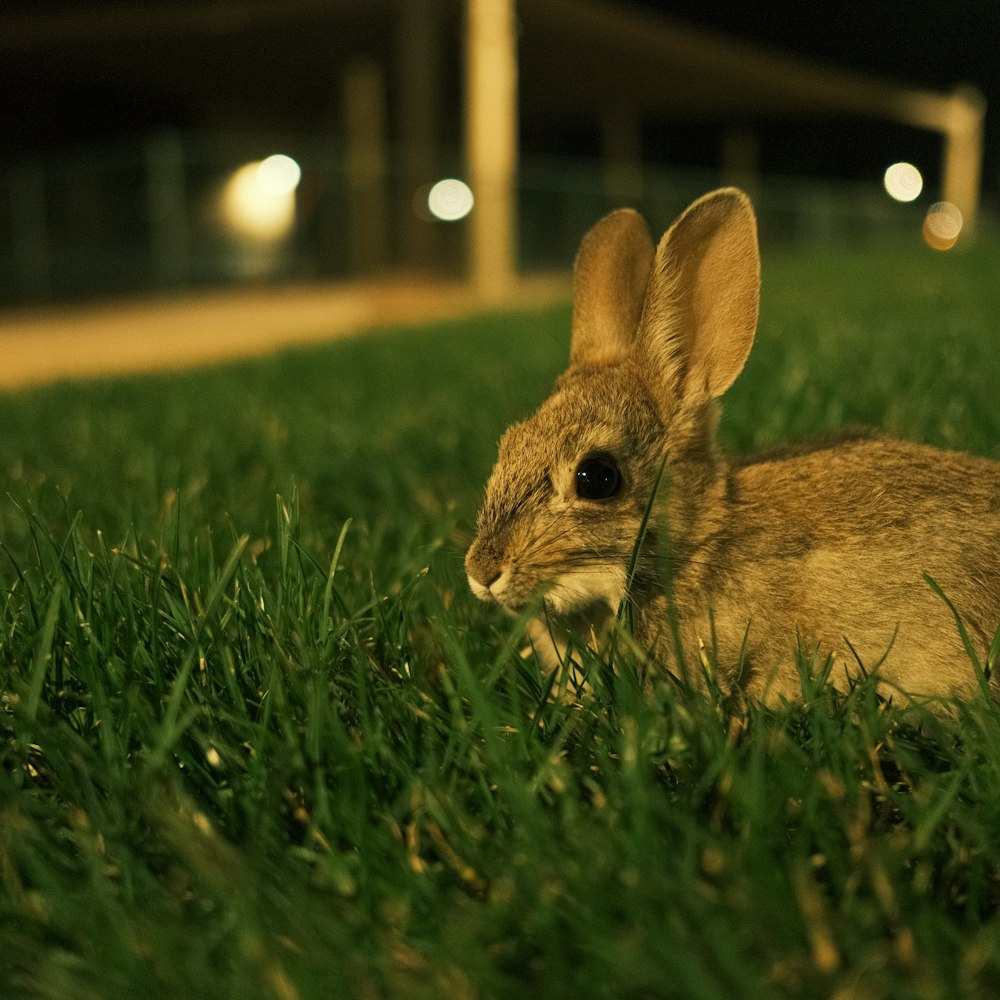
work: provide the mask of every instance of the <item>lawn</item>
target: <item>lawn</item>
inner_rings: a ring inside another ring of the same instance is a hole
[[[922,709],[881,703],[868,683],[841,697],[816,684],[804,705],[739,711],[714,699],[693,700],[665,682],[643,695],[630,660],[592,665],[592,690],[573,703],[551,700],[534,664],[519,657],[517,627],[469,595],[460,563],[499,433],[542,399],[567,354],[569,310],[562,308],[397,331],[189,374],[64,385],[0,397],[0,884],[0,997],[60,998],[601,997],[996,997],[1000,981],[1000,708],[976,701],[946,721]],[[904,248],[765,255],[763,316],[754,355],[727,399],[721,437],[731,449],[751,449],[855,423],[1000,458],[1000,294],[994,246],[956,255]]]

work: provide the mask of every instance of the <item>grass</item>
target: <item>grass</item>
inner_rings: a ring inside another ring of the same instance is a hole
[[[0,800],[0,995],[19,998],[234,997],[246,998],[576,996],[779,997],[994,997],[1000,977],[1000,710],[970,702],[948,723],[918,708],[881,703],[868,683],[841,697],[816,684],[803,706],[738,712],[717,700],[691,699],[664,683],[644,696],[626,657],[615,672],[591,663],[593,690],[574,705],[549,700],[534,665],[519,658],[517,628],[467,594],[460,561],[500,430],[539,402],[566,355],[567,309],[379,335],[189,375],[58,386],[0,398],[0,668],[2,672]],[[765,304],[756,351],[727,403],[722,435],[731,448],[758,447],[858,422],[1000,458],[994,257],[988,247],[956,257],[902,250],[765,257]]]

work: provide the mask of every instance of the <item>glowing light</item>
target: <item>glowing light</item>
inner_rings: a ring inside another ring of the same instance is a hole
[[[275,196],[286,194],[297,188],[301,178],[301,168],[295,160],[284,154],[272,154],[259,163],[257,167],[257,180],[262,191]]]
[[[956,206],[948,202],[939,202],[934,204],[929,208],[923,224],[923,236],[926,243],[934,249],[943,251],[951,249],[957,241],[961,231],[963,223],[962,214]]]
[[[474,199],[472,191],[465,182],[455,179],[444,179],[434,184],[429,190],[427,201],[428,208],[432,215],[443,221],[457,221],[467,216],[474,206]]]
[[[884,176],[884,185],[887,192],[894,199],[901,202],[911,202],[919,196],[923,188],[923,179],[919,170],[912,164],[905,162],[897,162],[886,169]]]
[[[275,154],[263,160],[247,164],[233,173],[224,186],[221,198],[221,210],[227,226],[235,233],[246,238],[262,242],[276,242],[287,236],[294,224],[295,214],[295,191],[301,178],[301,169],[294,159],[283,154]]]

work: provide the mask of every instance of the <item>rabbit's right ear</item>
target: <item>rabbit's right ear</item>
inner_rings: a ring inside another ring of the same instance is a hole
[[[736,188],[723,188],[697,199],[681,214],[661,240],[658,247],[636,344],[651,364],[670,408],[679,402],[698,405],[721,395],[739,375],[749,354],[757,326],[760,289],[760,268],[756,219],[748,197]]]
[[[639,323],[654,255],[654,245],[648,228],[642,217],[633,209],[619,209],[602,218],[584,237],[574,263],[574,294],[570,360],[571,366],[610,364],[621,360],[631,349]]]

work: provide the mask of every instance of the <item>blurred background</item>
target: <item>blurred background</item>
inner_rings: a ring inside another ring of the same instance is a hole
[[[720,5],[674,0],[3,0],[0,26],[0,306],[15,307],[139,293],[378,277],[389,273],[466,280],[487,295],[525,273],[568,267],[582,233],[610,206],[634,204],[661,230],[690,199],[720,183],[739,183],[756,199],[764,242],[803,245],[920,240],[941,251],[995,232],[1000,182],[999,135],[986,110],[1000,100],[1000,6],[978,1],[803,5],[795,0]]]

